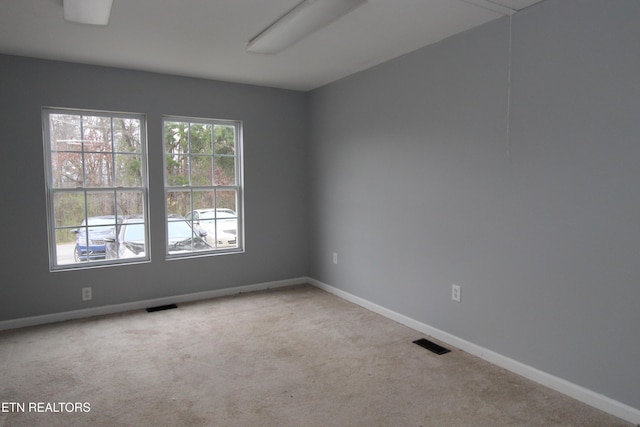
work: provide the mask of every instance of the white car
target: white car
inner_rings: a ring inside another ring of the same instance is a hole
[[[110,259],[144,257],[146,252],[145,243],[145,225],[142,217],[132,217],[125,220],[119,225],[117,234],[112,234],[104,238],[105,244],[106,258]],[[171,254],[209,250],[214,249],[204,240],[207,233],[200,231],[194,233],[190,223],[179,217],[170,217],[168,223],[168,253]]]
[[[237,246],[237,218],[236,214],[233,210],[225,208],[212,209],[196,209],[185,216],[186,220],[192,222],[194,229],[206,231],[206,235],[205,240],[211,245],[218,247],[233,247]]]

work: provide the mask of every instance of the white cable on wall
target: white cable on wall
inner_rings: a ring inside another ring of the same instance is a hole
[[[507,79],[506,86],[507,84],[506,121],[506,155],[508,160],[511,160],[511,141],[510,137],[511,131],[510,127],[511,123],[511,85],[512,63],[512,34],[513,14],[509,14],[509,19],[508,42],[508,56],[507,75]],[[510,2],[513,10],[513,0]]]

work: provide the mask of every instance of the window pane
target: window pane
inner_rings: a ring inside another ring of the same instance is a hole
[[[85,205],[84,192],[80,191],[79,192],[65,193],[54,193],[53,197],[54,223],[56,228],[65,227],[77,227],[85,216],[84,213]]]
[[[91,217],[96,216],[111,215],[115,215],[115,194],[111,190],[106,192],[86,192],[87,204],[87,216]]]
[[[84,170],[85,176],[84,187],[114,187],[113,176],[113,155],[110,153],[85,153],[84,158]]]
[[[84,150],[92,152],[109,152],[113,151],[111,134],[111,121],[110,117],[89,116],[84,116],[82,129],[83,135]]]
[[[183,217],[191,211],[191,192],[187,190],[183,191],[171,191],[167,192],[167,212],[169,216],[176,216]]]
[[[84,178],[83,180],[82,153],[70,152],[52,152],[50,156],[52,177],[52,187],[57,188],[75,188],[83,185]]]
[[[116,232],[116,217],[112,215],[106,215],[102,216],[91,216],[82,220],[79,226],[72,230],[74,236],[73,261],[77,263],[86,262],[101,261],[105,259],[105,239],[114,236]],[[68,262],[68,252],[67,241],[61,239],[63,234],[59,233],[60,237],[57,243],[56,248],[58,255],[58,261],[64,255],[64,262]]]
[[[200,251],[205,251],[213,249],[205,240],[203,235],[191,226],[190,222],[180,219],[169,218],[167,226],[167,241],[168,253],[171,255],[190,254],[189,253]]]
[[[109,259],[113,258],[126,259],[134,259],[148,256],[148,252],[146,225],[144,221],[144,217],[134,217],[124,220],[120,227],[118,235],[117,244],[108,243],[106,246],[106,257]]]
[[[200,185],[206,185],[210,186],[213,185],[213,156],[192,156],[191,159],[191,185],[197,186]]]
[[[236,176],[235,167],[235,157],[215,157],[214,161],[214,165],[215,183],[218,185],[236,185],[236,181],[235,176]]]
[[[218,247],[238,247],[237,237],[238,233],[237,202],[237,192],[234,190],[218,190],[216,193],[216,243]]]
[[[193,199],[193,206],[198,206],[207,205],[213,202],[215,194],[211,191],[173,191],[168,193],[167,202],[169,215],[168,219],[167,240],[168,254],[175,255],[199,251],[206,251],[215,248],[208,241],[207,234],[207,230],[199,227],[200,220],[184,220],[186,216],[190,218],[196,213],[191,211],[192,201]]]
[[[57,150],[64,151],[82,151],[81,120],[81,116],[77,115],[57,114],[51,114],[49,117],[49,131],[50,149],[53,151]]]
[[[215,154],[235,155],[235,126],[216,125],[214,130],[215,144]]]
[[[208,124],[191,124],[190,131],[190,152],[193,154],[212,154],[212,139],[211,130],[212,126]]]
[[[194,209],[214,209],[215,205],[215,191],[211,190],[204,191],[193,191],[193,205]]]
[[[216,190],[216,208],[219,210],[225,210],[233,213],[233,216],[237,216],[237,192],[234,190]]]
[[[117,217],[126,218],[134,216],[144,216],[144,195],[142,191],[127,191],[125,192],[117,192],[116,196],[117,206]]]
[[[117,152],[141,153],[141,147],[140,120],[134,119],[118,118],[114,118],[113,122],[114,130],[114,150]]]
[[[144,222],[138,221],[134,218],[132,221],[128,222],[126,228],[123,233],[123,240],[126,242],[142,242],[145,240],[145,236],[146,232]],[[136,255],[140,255],[139,251]]]
[[[188,152],[188,123],[180,122],[165,122],[165,153],[173,154],[180,153],[184,153]]]
[[[79,261],[79,258],[75,252],[75,235],[68,230],[56,230],[55,235],[55,247],[56,263],[59,265],[65,265],[72,264]],[[78,261],[75,261],[77,257]]]
[[[189,179],[188,156],[175,154],[173,155],[166,155],[166,170],[165,177],[166,185],[171,186],[182,186],[189,185]]]
[[[116,186],[121,187],[143,187],[141,172],[142,170],[141,166],[142,158],[140,154],[116,154]]]

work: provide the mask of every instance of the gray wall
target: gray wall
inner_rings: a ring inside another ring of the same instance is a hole
[[[506,137],[509,19],[499,20],[314,91],[311,95],[310,189],[311,193],[310,276],[464,339],[640,409],[640,189],[640,3],[636,0],[549,0],[515,15],[513,22],[512,111],[509,141]],[[462,285],[462,303],[451,302],[451,284]],[[331,253],[339,253],[339,263],[333,266]]]
[[[0,320],[11,319],[225,288],[304,276],[308,273],[308,255],[306,168],[308,137],[307,96],[303,93],[155,74],[7,56],[0,56],[0,116],[3,122],[0,138],[0,167],[2,241],[0,252],[2,267],[0,291]],[[42,106],[96,109],[143,113],[147,115],[150,189],[150,213],[152,245],[152,263],[146,264],[50,273],[48,262],[41,112]],[[164,212],[161,122],[162,114],[199,117],[243,120],[244,129],[246,253],[167,262],[164,258]],[[93,287],[93,301],[81,302],[81,287]]]

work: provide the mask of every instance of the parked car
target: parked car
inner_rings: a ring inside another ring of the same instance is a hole
[[[213,246],[217,239],[217,247],[236,246],[237,240],[237,215],[233,210],[225,208],[218,208],[216,209],[196,209],[185,216],[186,221],[192,221],[194,228],[202,231],[206,231],[207,235],[206,240]]]
[[[110,259],[144,257],[146,253],[145,242],[145,227],[141,217],[134,217],[124,220],[118,227],[118,232],[110,235],[105,238],[106,250],[106,258]],[[213,249],[204,239],[206,232],[194,230],[184,218],[170,217],[168,223],[168,236],[169,254],[175,254],[195,251]]]
[[[78,228],[71,230],[75,237],[75,241],[74,258],[76,262],[105,259],[105,237],[114,233],[116,229],[116,221],[121,221],[113,215],[100,216],[84,218]]]

